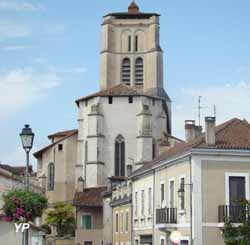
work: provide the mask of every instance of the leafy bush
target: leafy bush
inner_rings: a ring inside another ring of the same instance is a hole
[[[4,210],[5,215],[4,217],[5,221],[10,222],[14,221],[17,222],[24,222],[33,221],[37,217],[41,217],[44,209],[47,208],[47,198],[46,198],[40,194],[31,191],[20,189],[13,189],[15,190],[10,190],[8,193],[3,196],[4,202],[3,210]]]
[[[53,210],[49,210],[47,213],[46,223],[49,225],[55,226],[57,230],[57,235],[61,237],[67,235],[74,235],[75,225],[75,215],[74,208],[72,205],[61,203],[57,203],[59,204],[56,204]]]
[[[230,221],[230,217],[227,221],[226,219],[223,230],[223,234],[224,240],[226,245],[250,245],[250,202],[246,200],[240,203],[241,209],[240,208],[239,220],[241,220],[241,224],[239,226],[235,226],[231,220]]]

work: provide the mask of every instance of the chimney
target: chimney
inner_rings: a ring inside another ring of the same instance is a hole
[[[82,192],[84,188],[84,179],[81,177],[79,177],[77,183],[77,192]]]
[[[186,142],[189,142],[193,140],[197,137],[202,133],[202,126],[196,126],[195,124],[195,120],[185,120],[185,134]]]
[[[192,141],[195,137],[195,120],[185,120],[185,137],[187,142],[188,142]]]
[[[214,146],[215,144],[215,119],[217,118],[213,117],[205,117],[205,136],[206,144],[209,146]]]

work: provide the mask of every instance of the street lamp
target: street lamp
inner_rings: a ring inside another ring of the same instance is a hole
[[[28,124],[26,124],[22,130],[22,131],[20,134],[21,139],[23,148],[25,150],[26,154],[26,164],[25,181],[25,187],[27,191],[29,188],[29,153],[32,148],[33,144],[34,136],[34,134]],[[24,240],[23,238],[24,245],[28,245],[28,229],[25,229]]]

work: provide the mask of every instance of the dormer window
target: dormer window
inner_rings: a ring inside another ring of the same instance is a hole
[[[130,60],[129,58],[124,58],[122,62],[122,82],[126,84],[126,85],[130,85],[130,75],[131,71]]]
[[[136,59],[135,66],[135,84],[138,85],[143,85],[143,74],[144,72],[143,59],[140,57]]]

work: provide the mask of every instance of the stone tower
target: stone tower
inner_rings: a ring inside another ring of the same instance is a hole
[[[163,52],[160,46],[159,29],[159,14],[155,13],[141,13],[134,0],[128,8],[128,12],[115,13],[111,13],[104,16],[104,20],[102,26],[102,37],[101,60],[101,89],[106,89],[120,83],[123,83],[135,87],[139,90],[154,96],[161,96],[165,97],[166,95],[163,89]]]

